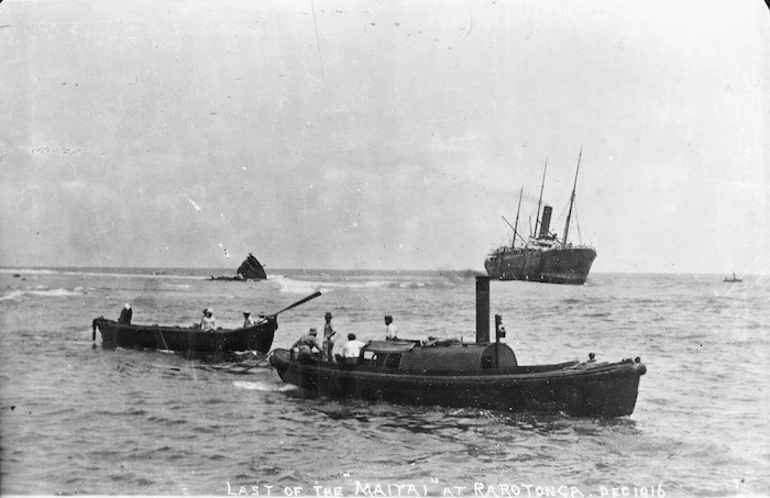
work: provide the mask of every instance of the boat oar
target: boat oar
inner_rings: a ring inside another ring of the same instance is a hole
[[[293,308],[313,299],[322,295],[320,291],[316,291],[316,292],[298,301],[279,311],[271,315],[274,317],[283,312]]]

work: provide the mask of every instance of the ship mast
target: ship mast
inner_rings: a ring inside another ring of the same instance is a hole
[[[570,205],[566,221],[565,226],[564,234],[562,242],[562,246],[566,247],[568,234],[570,225],[571,217],[573,206],[576,193],[576,187],[579,170],[580,163],[582,156],[582,144],[581,147],[578,160],[573,188],[570,200]]]
[[[520,190],[520,194],[518,203],[517,214],[515,222],[513,239],[512,242],[511,247],[514,248],[517,235],[517,229],[518,225],[521,202],[523,194],[523,184]]]
[[[542,177],[540,196],[538,202],[536,222],[535,225],[534,236],[537,237],[538,230],[538,226],[540,221],[540,211],[544,185],[547,168],[548,158],[546,158],[544,169],[543,178]]]

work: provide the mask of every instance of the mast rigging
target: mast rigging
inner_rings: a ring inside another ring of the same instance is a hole
[[[580,163],[582,156],[582,144],[581,146],[576,171],[572,192],[570,200],[570,205],[565,225],[564,235],[562,241],[562,246],[566,248],[570,224],[573,206],[574,201],[576,193],[576,187],[578,176]]]
[[[514,229],[514,234],[511,246],[512,248],[515,247],[515,243],[517,235],[518,235],[517,230],[518,225],[521,202],[523,194],[523,184],[520,190],[520,194],[518,203],[517,214]]]
[[[536,221],[535,226],[534,235],[536,238],[538,231],[538,227],[540,220],[540,211],[543,193],[544,185],[548,162],[548,158],[546,158],[543,175],[541,185],[540,196],[538,202]]]

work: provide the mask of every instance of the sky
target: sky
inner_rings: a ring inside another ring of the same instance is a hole
[[[597,248],[593,272],[768,273],[770,73],[770,9],[760,0],[725,1],[611,0],[563,1],[363,0],[134,0],[7,0],[0,5],[0,266],[113,266],[235,268],[250,251],[268,268],[482,270],[486,253],[510,240],[519,197],[524,187],[519,225],[527,232],[534,221],[544,164],[548,163],[543,200],[554,208],[554,229],[561,235],[581,148],[582,152],[570,240]]]

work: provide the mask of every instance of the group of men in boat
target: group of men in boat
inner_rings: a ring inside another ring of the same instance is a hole
[[[216,320],[213,315],[213,310],[209,308],[205,308],[199,325],[199,329],[212,331],[216,329]],[[242,325],[242,328],[253,326],[267,319],[264,313],[260,313],[258,321],[251,318],[251,311],[243,311],[244,321]]]
[[[199,323],[192,326],[205,331],[211,331],[216,330],[216,318],[214,317],[213,310],[209,308],[205,308],[202,312],[202,316]],[[244,320],[242,328],[246,328],[257,324],[267,319],[264,313],[260,313],[258,321],[251,318],[251,311],[243,311]],[[118,321],[119,324],[130,325],[132,317],[132,307],[127,303],[121,311]]]
[[[325,320],[323,338],[319,340],[317,328],[312,328],[295,342],[290,349],[296,352],[297,360],[302,363],[314,363],[318,361],[339,363],[344,368],[354,366],[360,354],[362,348],[366,343],[357,339],[354,333],[347,334],[347,340],[342,344],[340,352],[335,354],[334,349],[338,333],[334,329],[331,321],[333,317],[330,312],[325,312]],[[391,315],[384,315],[385,327],[385,340],[398,340],[398,328]]]
[[[204,308],[202,316],[198,328],[205,330],[212,331],[216,329],[216,320],[213,314],[213,310],[209,308]],[[266,317],[264,313],[260,313],[258,321],[251,318],[251,311],[243,311],[244,320],[241,327],[245,328],[253,326],[266,320]]]

